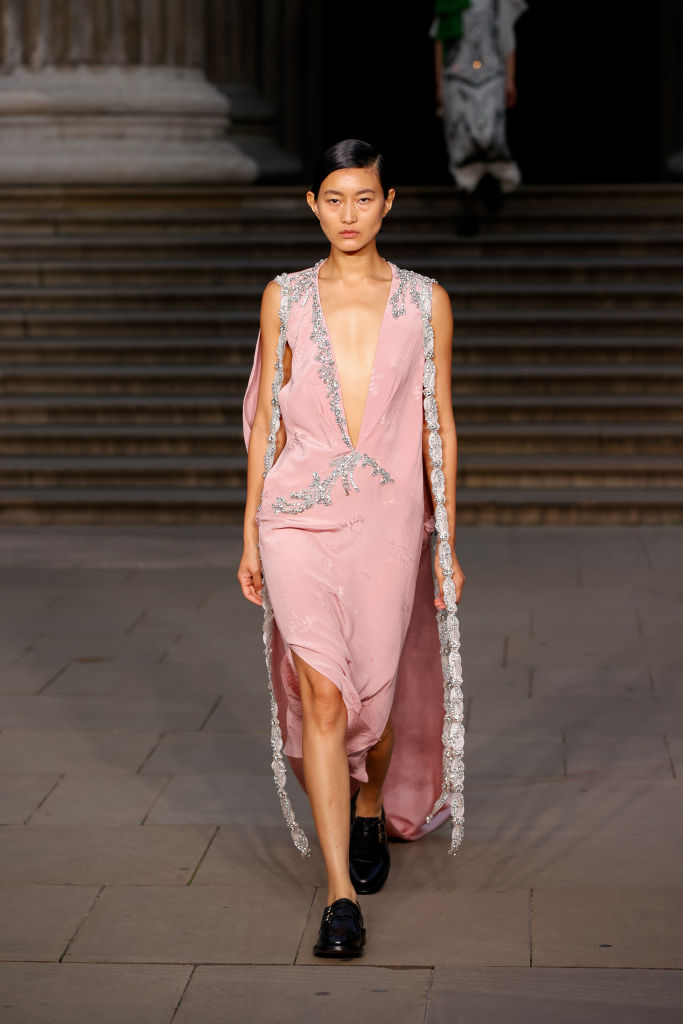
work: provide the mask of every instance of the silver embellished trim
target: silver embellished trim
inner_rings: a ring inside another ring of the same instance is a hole
[[[317,276],[320,267],[324,260],[319,260],[313,268],[315,286],[312,290],[312,322],[313,328],[310,338],[316,345],[317,351],[315,358],[320,364],[319,375],[324,383],[329,403],[338,425],[344,442],[350,449],[355,450],[347,431],[342,401],[340,385],[338,379],[335,360],[318,295]]]
[[[440,565],[444,576],[443,593],[446,609],[436,609],[444,687],[443,764],[442,791],[425,821],[429,821],[449,799],[452,825],[449,853],[455,854],[462,841],[464,832],[464,724],[460,635],[452,571],[452,554],[449,542],[449,531],[445,499],[445,480],[443,471],[442,448],[435,391],[434,336],[431,318],[433,279],[401,268],[398,273],[401,279],[393,312],[396,317],[405,313],[404,297],[407,288],[422,317],[424,354],[423,399],[425,418],[430,432],[428,446],[432,464],[431,483],[435,506],[436,544]]]
[[[355,450],[351,453],[329,460],[333,470],[328,476],[321,480],[318,473],[314,471],[312,483],[306,488],[290,493],[293,502],[279,495],[271,504],[277,516],[280,512],[297,513],[305,511],[317,504],[332,505],[331,491],[335,482],[341,478],[346,495],[350,495],[350,486],[359,491],[352,474],[357,465],[372,467],[372,476],[381,475],[380,485],[394,481],[388,472],[379,465],[375,459],[368,455]]]
[[[273,626],[273,614],[266,583],[264,577],[262,591],[264,614],[263,639],[267,669],[271,714],[271,745],[273,753],[272,767],[274,779],[284,818],[289,829],[295,846],[304,858],[309,857],[311,852],[308,840],[304,831],[297,823],[292,806],[286,791],[286,768],[282,752],[282,736],[279,722],[277,705],[273,686],[271,666]]]
[[[285,821],[290,830],[293,842],[303,857],[309,857],[311,852],[306,834],[297,823],[286,789],[286,768],[282,752],[282,736],[279,722],[277,705],[273,684],[271,664],[273,627],[273,615],[264,574],[262,572],[262,594],[264,614],[263,635],[271,715],[271,744],[273,755],[271,764],[275,784]],[[267,446],[264,457],[264,478],[272,467],[276,443],[276,437],[280,422],[279,393],[283,377],[283,361],[289,313],[293,302],[298,300],[305,289],[305,271],[298,275],[282,274],[274,279],[281,285],[281,298],[279,311],[280,333],[276,350],[276,359],[271,402],[273,408]]]

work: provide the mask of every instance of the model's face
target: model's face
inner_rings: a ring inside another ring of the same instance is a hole
[[[317,199],[310,190],[307,194],[307,201],[319,220],[323,231],[330,243],[343,251],[354,252],[362,248],[375,237],[380,230],[383,218],[391,207],[395,193],[391,188],[385,200],[379,178],[375,170],[371,168],[348,168],[332,172],[321,183]]]

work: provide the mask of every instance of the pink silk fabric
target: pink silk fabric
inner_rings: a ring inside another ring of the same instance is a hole
[[[359,436],[355,449],[345,442],[346,423],[340,389],[341,423],[335,413],[317,355],[320,341],[334,349],[323,316],[317,327],[312,316],[314,296],[319,300],[318,265],[300,273],[308,282],[289,312],[286,334],[292,353],[291,377],[278,394],[287,441],[266,477],[257,517],[262,568],[274,616],[270,667],[284,751],[301,786],[306,791],[302,758],[302,703],[292,650],[339,688],[347,710],[346,748],[351,779],[366,781],[366,753],[380,738],[391,713],[396,741],[383,792],[388,835],[412,841],[439,827],[450,815],[448,802],[425,823],[442,789],[443,676],[436,616],[430,539],[435,523],[422,452],[424,351],[422,316],[405,288],[403,316],[394,313],[400,278],[393,264],[391,289],[383,317]],[[385,483],[371,464],[356,464],[348,495],[339,477],[328,490],[329,504],[317,501],[302,511],[276,511],[272,504],[278,497],[292,503],[294,493],[331,474],[330,461],[357,452],[371,457],[392,479]],[[262,351],[260,330],[243,405],[244,442],[248,448],[257,403]]]

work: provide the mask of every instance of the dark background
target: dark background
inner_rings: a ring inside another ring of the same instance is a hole
[[[626,0],[529,0],[529,10],[517,21],[517,65],[518,105],[508,114],[508,136],[526,183],[635,182],[662,179],[661,100],[663,81],[660,56],[665,28],[662,3]],[[424,184],[452,183],[447,167],[441,122],[434,114],[433,41],[427,36],[433,15],[432,1],[408,3],[322,4],[322,70],[323,148],[347,136],[366,139],[379,147],[395,170],[396,182]]]

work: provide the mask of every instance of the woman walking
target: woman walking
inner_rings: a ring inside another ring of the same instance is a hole
[[[358,895],[380,890],[391,868],[388,838],[414,840],[452,818],[450,853],[458,850],[463,828],[463,720],[457,608],[465,578],[455,555],[455,483],[457,443],[451,396],[452,315],[448,293],[432,279],[394,265],[378,255],[376,238],[396,196],[386,179],[382,156],[369,144],[351,138],[332,147],[322,156],[307,200],[331,246],[328,257],[301,271],[280,274],[264,288],[258,341],[242,410],[248,467],[243,553],[237,575],[246,599],[263,606],[265,654],[270,694],[274,778],[293,843],[304,857],[310,853],[308,839],[296,821],[287,793],[284,754],[309,798],[327,873],[327,900],[314,953],[321,957],[361,956],[366,935]]]
[[[435,0],[435,15],[429,34],[435,39],[436,109],[442,116],[449,168],[461,198],[463,213],[459,227],[462,234],[477,234],[479,227],[475,200],[479,198],[490,211],[497,212],[502,208],[503,193],[511,192],[521,181],[520,171],[510,152],[506,135],[506,110],[514,106],[517,100],[515,23],[528,6],[526,0]]]

